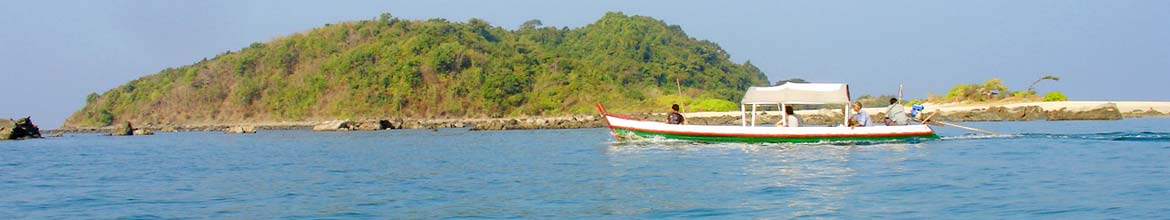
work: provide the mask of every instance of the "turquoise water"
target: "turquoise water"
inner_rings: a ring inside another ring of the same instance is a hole
[[[162,133],[153,136],[113,137],[80,134],[51,139],[0,142],[0,219],[600,219],[708,218],[713,219],[917,219],[1170,219],[1170,118],[1108,121],[963,123],[967,125],[1011,134],[994,136],[968,134],[963,130],[937,127],[942,140],[913,143],[844,144],[706,144],[664,141],[614,143],[607,129],[545,130],[526,131],[408,130],[357,132],[264,131],[253,135],[231,135],[216,133]]]

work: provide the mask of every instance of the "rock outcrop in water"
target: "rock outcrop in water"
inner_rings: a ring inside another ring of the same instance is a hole
[[[254,126],[234,126],[224,129],[224,133],[235,134],[256,133],[257,131],[256,127]]]
[[[955,121],[959,122],[966,121],[1017,121],[1044,120],[1048,118],[1046,112],[1038,106],[1025,106],[1010,108],[995,106],[987,108],[975,109],[969,111],[947,112],[937,114],[928,111],[921,117],[928,117],[924,115],[936,114],[931,119],[939,121]]]
[[[1140,110],[1140,109],[1122,113],[1122,116],[1126,118],[1130,118],[1151,117],[1161,117],[1170,116],[1170,112],[1161,112],[1152,108],[1144,110]]]
[[[324,122],[313,127],[312,130],[317,131],[346,131],[350,130],[349,125],[350,121],[346,120],[336,120],[334,121],[330,121]]]
[[[118,127],[113,130],[109,135],[114,136],[123,136],[144,135],[154,135],[153,130],[144,128],[135,128],[130,121],[126,121],[123,125]]]
[[[135,129],[132,133],[137,136],[138,135],[154,135],[154,131],[149,129]]]
[[[131,122],[127,121],[124,125],[117,128],[112,132],[111,131],[110,135],[115,136],[128,136],[133,135],[134,128]]]
[[[12,119],[0,119],[0,140],[26,139],[31,138],[42,138],[39,128],[31,122],[30,117],[27,117],[14,120]]]
[[[515,130],[538,129],[561,129],[584,128],[600,127],[604,126],[604,122],[601,121],[600,117],[594,116],[574,116],[572,117],[546,117],[515,119],[502,119],[488,120],[474,123],[471,130]]]
[[[1046,112],[1050,121],[1067,120],[1119,120],[1123,118],[1123,116],[1116,105],[1112,103],[1108,103],[1097,107],[1086,110],[1071,110],[1067,108],[1063,108]]]
[[[401,129],[403,122],[399,119],[395,120],[366,120],[362,121],[340,120],[329,121],[323,122],[313,127],[312,130],[317,131],[369,131],[389,129]]]

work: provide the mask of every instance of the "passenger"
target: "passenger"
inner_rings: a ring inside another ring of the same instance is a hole
[[[854,102],[853,107],[852,105],[854,115],[850,119],[849,123],[850,123],[849,127],[859,127],[857,126],[866,127],[872,125],[871,120],[868,114],[863,108],[862,104],[859,102]]]
[[[683,116],[679,113],[679,109],[680,109],[678,104],[673,104],[671,107],[672,111],[668,116],[668,124],[683,124],[685,120]]]
[[[787,120],[782,119],[776,123],[776,127],[799,127],[802,123],[802,119],[794,113],[793,109],[789,106],[784,106],[784,110],[787,116]]]
[[[908,119],[905,113],[904,106],[897,103],[897,98],[891,98],[889,107],[887,108],[885,118],[884,116],[883,121],[887,126],[898,125],[908,125]]]

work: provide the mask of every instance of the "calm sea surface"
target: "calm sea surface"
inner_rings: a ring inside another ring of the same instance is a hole
[[[936,128],[944,140],[905,143],[815,144],[705,144],[665,141],[615,143],[607,129],[547,130],[526,131],[410,130],[356,132],[264,131],[246,136],[215,133],[162,133],[153,136],[111,137],[83,134],[39,140],[0,141],[0,219],[607,219],[707,218],[716,219],[1103,219],[1170,219],[1170,117],[1108,121],[966,123],[962,124],[1011,134],[996,136],[976,135],[952,128]]]

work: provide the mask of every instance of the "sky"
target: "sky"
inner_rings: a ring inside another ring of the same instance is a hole
[[[956,83],[979,83],[998,76],[1011,90],[1022,90],[1043,75],[1057,75],[1061,81],[1039,83],[1038,92],[1061,91],[1072,100],[1133,100],[1170,101],[1166,88],[1170,82],[1170,1],[1086,1],[1064,0],[1042,1],[582,1],[245,1],[223,0],[193,1],[84,1],[22,0],[6,2],[0,10],[0,78],[0,119],[30,116],[41,128],[55,128],[84,105],[86,94],[105,91],[166,68],[187,65],[223,52],[337,22],[373,19],[386,12],[400,18],[416,20],[438,18],[461,22],[478,17],[494,25],[514,30],[526,20],[539,19],[546,26],[577,28],[592,23],[609,11],[648,16],[679,26],[692,37],[717,43],[738,63],[749,60],[775,81],[797,77],[814,82],[848,82],[853,94],[895,94],[900,83],[907,99],[945,94]]]

